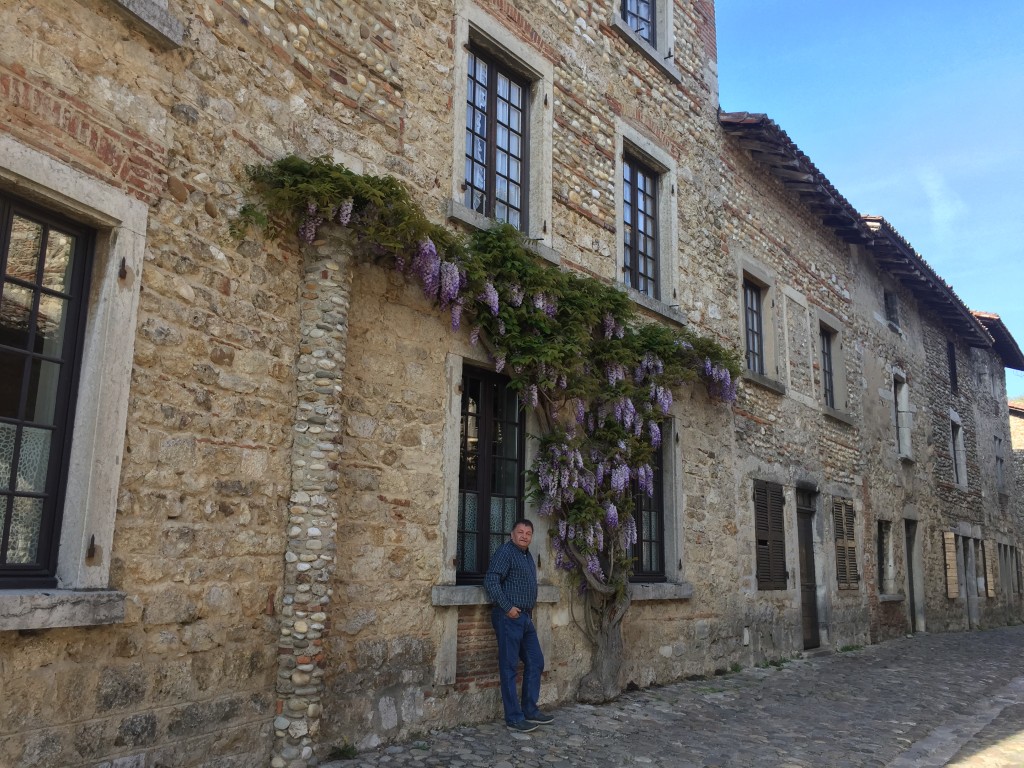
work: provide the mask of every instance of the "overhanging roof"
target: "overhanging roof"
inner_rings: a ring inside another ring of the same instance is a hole
[[[995,351],[1001,358],[1005,367],[1017,370],[1024,371],[1024,354],[998,314],[975,311],[973,313],[989,334],[993,340],[993,347]]]
[[[873,256],[880,267],[901,282],[921,304],[937,314],[946,325],[973,346],[990,347],[994,344],[987,330],[949,286],[890,224],[880,217],[860,215],[778,125],[766,115],[744,112],[720,113],[719,120],[724,132],[735,137],[740,146],[750,151],[752,158],[766,165],[769,171],[788,189],[796,194],[801,204],[845,242],[863,244]]]

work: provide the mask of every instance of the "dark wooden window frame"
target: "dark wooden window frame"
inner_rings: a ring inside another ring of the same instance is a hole
[[[893,291],[885,290],[883,294],[885,314],[887,321],[897,328],[900,328],[899,309],[899,303],[897,294]]]
[[[748,277],[744,277],[743,284],[744,326],[745,332],[745,357],[747,369],[761,375],[765,375],[764,322],[763,310],[764,304],[764,287],[753,281]]]
[[[625,284],[648,296],[660,299],[660,252],[659,187],[662,172],[626,148],[623,153],[623,260],[622,271]],[[641,234],[641,223],[645,231]]]
[[[653,47],[657,48],[657,0],[621,0],[620,9],[621,17],[634,32]]]
[[[753,484],[753,496],[755,520],[756,555],[756,575],[759,590],[784,590],[788,588],[788,575],[785,556],[785,532],[784,519],[785,499],[782,486],[776,483],[754,479]]]
[[[524,507],[525,443],[525,411],[517,397],[516,422],[509,422],[507,415],[504,423],[516,425],[515,466],[516,482],[515,510],[513,514],[504,513],[504,519],[494,527],[491,518],[491,498],[502,494],[493,493],[495,478],[495,465],[498,460],[508,461],[508,457],[495,457],[490,450],[471,451],[468,423],[472,415],[469,411],[470,382],[475,379],[480,385],[479,409],[476,416],[477,422],[476,445],[493,447],[498,423],[494,415],[496,388],[505,394],[515,395],[508,387],[508,379],[494,372],[467,366],[463,370],[460,439],[460,457],[456,576],[456,582],[460,584],[477,584],[482,582],[488,566],[491,552],[507,538],[512,521],[523,516]],[[475,494],[477,501],[477,520],[475,526],[468,525],[466,511],[467,493]],[[468,558],[463,546],[469,541],[473,541],[474,567],[467,567]],[[475,484],[470,481],[471,472],[469,466],[471,455],[476,457]]]
[[[468,208],[489,218],[510,222],[522,232],[528,231],[529,218],[530,98],[532,84],[530,78],[509,64],[507,60],[488,48],[471,43],[468,47],[465,154],[464,195],[463,202]],[[517,104],[498,94],[498,84],[502,77],[520,89],[521,101]],[[500,199],[499,188],[503,179],[506,185],[519,184],[519,206],[513,205],[507,192],[504,200]],[[507,110],[518,109],[520,113],[520,124],[518,132],[510,124],[510,118],[501,122],[499,115],[502,104]],[[500,127],[509,132],[508,146],[501,148],[498,136]],[[518,225],[500,210],[503,205],[519,215]],[[486,84],[481,84],[477,68],[481,65],[487,69]],[[483,89],[485,96],[483,107],[475,99],[477,88]],[[476,168],[481,170],[484,178],[481,185],[477,183]],[[513,173],[511,167],[513,161],[519,164],[518,177]],[[503,155],[507,155],[504,172],[499,168]],[[519,139],[519,153],[514,152],[513,139]],[[473,116],[479,113],[483,117],[479,126]]]
[[[834,372],[834,357],[833,352],[835,333],[822,324],[820,328],[822,391],[825,404],[831,408],[836,408]]]
[[[654,494],[650,496],[640,490],[634,480],[632,484],[634,503],[634,515],[637,531],[637,542],[632,546],[633,568],[630,581],[638,583],[666,582],[665,525],[664,453],[667,441],[655,452],[651,465],[654,475]],[[669,431],[667,425],[663,425],[661,433],[667,437]]]
[[[88,302],[89,282],[95,238],[95,231],[17,198],[0,195],[0,315],[4,312],[4,293],[8,286],[33,292],[29,336],[23,346],[0,332],[0,353],[8,357],[6,376],[11,383],[18,377],[10,374],[10,358],[21,358],[21,382],[15,386],[18,391],[16,413],[0,414],[0,422],[16,429],[9,477],[1,483],[0,498],[0,588],[46,588],[56,586],[56,571],[76,403]],[[55,230],[74,237],[72,264],[64,291],[46,287],[41,282],[43,259],[38,260],[34,275],[9,275],[10,240],[15,215],[43,227],[38,251],[45,255],[50,234]],[[17,497],[41,500],[41,516],[35,561],[31,563],[6,563],[12,528],[13,503]],[[19,463],[23,429],[46,429],[51,433],[44,488],[42,492],[19,490],[11,479]],[[33,388],[33,364],[60,364],[51,425],[27,418],[28,398]],[[66,302],[64,325],[59,355],[33,348],[42,296]]]
[[[860,578],[857,566],[857,561],[855,535],[856,516],[852,499],[835,496],[832,503],[838,589],[857,589]]]

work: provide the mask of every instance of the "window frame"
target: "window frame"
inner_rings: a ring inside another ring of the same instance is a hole
[[[648,39],[631,26],[624,11],[626,4],[623,0],[611,4],[609,26],[613,29],[633,48],[645,57],[659,70],[673,82],[678,83],[682,81],[682,76],[674,61],[674,0],[650,0],[653,18],[652,35]]]
[[[911,460],[913,456],[912,441],[912,429],[908,379],[905,373],[898,369],[893,369],[893,383],[892,387],[893,401],[893,413],[897,455],[900,459]]]
[[[112,548],[124,449],[135,340],[134,331],[126,335],[124,329],[136,329],[149,213],[148,203],[0,132],[0,187],[95,230],[92,271],[78,389],[66,485],[64,504],[56,571],[57,589],[0,590],[0,630],[23,630],[118,623],[124,620],[126,595],[109,587]]]
[[[68,300],[59,360],[40,352],[10,348],[20,357],[40,360],[46,358],[61,365],[54,405],[47,473],[44,490],[30,494],[18,494],[13,487],[0,493],[0,588],[51,588],[57,585],[56,573],[79,378],[79,369],[84,341],[95,234],[93,229],[18,197],[6,195],[0,190],[0,290],[4,284],[13,221],[16,216],[40,225],[42,232],[39,248],[45,250],[49,231],[54,230],[72,235],[75,239],[69,292],[48,291],[35,280],[28,281],[12,276],[11,285],[30,289],[39,284],[38,294],[66,293]],[[3,556],[9,545],[13,519],[8,517],[8,506],[18,496],[43,499],[36,560],[31,564],[4,564]],[[30,370],[23,369],[19,400],[24,408]],[[14,425],[18,433],[34,422],[23,417],[2,420]],[[39,297],[33,300],[32,317],[39,315]],[[12,466],[18,454],[16,441],[12,458]]]
[[[883,289],[883,307],[885,318],[891,329],[897,331],[901,330],[899,298],[895,290]]]
[[[665,463],[666,442],[663,437],[663,442],[655,452],[655,459],[650,463],[654,474],[654,494],[650,496],[640,490],[635,480],[631,481],[634,504],[634,517],[637,533],[637,542],[631,546],[631,553],[634,565],[630,577],[631,583],[656,583],[668,581],[667,556],[666,542],[668,529],[665,516],[666,506],[666,484]],[[651,542],[661,566],[647,569],[636,566],[647,559],[648,549],[644,542]],[[649,529],[648,522],[649,518],[655,518],[653,528],[657,529],[651,538],[644,538]],[[662,436],[671,434],[670,428],[667,424],[662,426]]]
[[[837,587],[841,590],[859,589],[860,575],[857,566],[856,527],[856,511],[852,499],[847,497],[833,496],[832,517],[835,548]]]
[[[959,392],[956,346],[953,340],[947,340],[947,362],[948,374],[950,382],[950,393],[956,396]]]
[[[471,489],[464,484],[465,431],[466,419],[467,379],[476,378],[481,382],[480,410],[478,416],[478,443],[482,446],[491,444],[495,429],[494,418],[481,419],[479,414],[490,414],[493,418],[493,396],[492,385],[500,385],[504,392],[510,392],[508,377],[486,369],[465,365],[462,370],[460,389],[461,404],[460,410],[459,448],[460,454],[458,472],[456,518],[456,549],[455,566],[456,584],[483,584],[495,538],[499,545],[508,535],[512,521],[524,516],[525,503],[524,480],[526,468],[525,457],[526,408],[516,393],[517,410],[516,463],[517,467],[515,512],[508,524],[502,524],[499,531],[492,530],[490,505],[494,473],[494,457],[485,451],[479,453],[482,462],[478,465],[475,491],[478,499],[477,510],[477,525],[474,531],[476,538],[476,571],[467,571],[460,556],[462,536],[470,531],[463,527],[463,494]]]
[[[524,161],[526,185],[524,236],[541,252],[555,258],[550,250],[553,244],[552,207],[553,64],[550,58],[473,2],[460,2],[455,20],[455,39],[458,43],[453,74],[455,87],[451,103],[460,107],[453,109],[452,171],[448,213],[450,218],[475,228],[488,229],[495,221],[465,206],[466,111],[470,50],[475,49],[486,51],[528,84],[526,124],[527,139]]]
[[[466,110],[480,110],[480,106],[469,98],[470,79],[478,89],[482,85],[477,77],[469,74],[478,72],[481,63],[487,67],[488,75],[484,86],[486,94],[484,113],[486,124],[483,134],[478,134],[474,126],[466,125],[466,144],[478,139],[484,143],[485,157],[482,163],[466,148],[464,155],[466,168],[481,164],[484,170],[484,188],[478,188],[473,184],[472,173],[465,173],[463,205],[470,210],[495,221],[510,223],[522,232],[529,232],[529,166],[530,162],[529,97],[531,86],[529,79],[507,63],[505,59],[472,40],[468,45]],[[520,112],[520,152],[518,156],[507,149],[508,161],[504,175],[499,169],[498,154],[505,150],[498,145],[499,128],[505,128],[511,136],[516,131],[512,125],[501,122],[499,100],[507,104],[507,112],[518,108]],[[500,178],[506,179],[506,185],[518,183],[520,191],[518,208],[513,207],[510,197],[499,198],[498,187]],[[498,93],[501,77],[520,90],[520,102],[516,104]],[[500,218],[497,211],[498,205],[503,205],[519,214],[518,224],[512,223],[510,217]],[[479,210],[468,200],[477,189],[481,193],[483,210]],[[508,164],[514,161],[520,164],[519,176],[513,180]]]
[[[785,518],[785,493],[782,485],[766,480],[752,479],[752,495],[755,536],[755,574],[759,591],[788,590],[788,571],[786,563]]]
[[[748,371],[762,376],[766,375],[765,331],[764,314],[765,295],[764,287],[748,275],[744,275],[742,286],[742,309],[744,336],[745,366]],[[756,341],[757,349],[752,349],[752,336]],[[755,303],[757,307],[752,307],[750,303]],[[757,326],[752,328],[752,322]]]
[[[836,335],[823,324],[819,324],[819,336],[821,359],[822,397],[826,406],[835,410],[836,406],[833,344]]]
[[[952,478],[955,485],[962,489],[967,489],[968,485],[966,454],[966,439],[964,427],[961,418],[957,412],[950,410],[949,418],[950,430],[949,452],[952,466]]]
[[[660,259],[659,190],[661,173],[632,150],[624,149],[622,160],[623,179],[622,216],[622,244],[623,258],[621,263],[622,281],[630,288],[655,300],[661,300]],[[653,234],[648,233],[645,238],[649,248],[639,249],[641,218],[645,218],[650,224]],[[632,231],[631,243],[627,244],[627,234]],[[642,178],[645,182],[645,190],[638,181]],[[648,201],[644,206],[638,205],[642,201]]]

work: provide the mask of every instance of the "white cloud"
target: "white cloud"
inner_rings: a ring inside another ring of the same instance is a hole
[[[936,240],[940,242],[954,237],[960,221],[968,212],[968,206],[940,173],[935,168],[923,168],[918,171],[918,179],[928,200],[930,217]]]

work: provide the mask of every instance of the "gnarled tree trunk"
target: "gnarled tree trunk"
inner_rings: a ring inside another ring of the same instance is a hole
[[[579,701],[586,703],[603,703],[615,699],[621,692],[620,675],[623,659],[624,645],[622,633],[622,621],[630,602],[628,593],[619,593],[612,596],[591,593],[587,600],[587,635],[593,647],[591,668],[581,681],[577,697]]]

